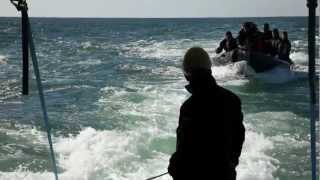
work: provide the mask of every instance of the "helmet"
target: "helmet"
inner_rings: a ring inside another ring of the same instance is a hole
[[[212,63],[208,54],[203,48],[197,47],[192,47],[194,48],[190,48],[185,55],[183,61],[183,70],[185,75],[190,75],[192,71],[197,70],[205,69],[206,70],[211,70]]]

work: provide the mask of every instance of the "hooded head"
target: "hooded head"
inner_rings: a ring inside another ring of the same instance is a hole
[[[229,31],[228,30],[225,34],[225,39],[229,40],[233,38],[232,33]]]
[[[273,38],[275,39],[279,39],[280,38],[279,34],[279,30],[277,29],[273,29]]]
[[[188,81],[194,74],[196,73],[194,72],[210,72],[211,74],[211,68],[212,64],[210,58],[208,54],[203,48],[197,47],[192,47],[194,48],[190,48],[185,55],[183,61],[183,65],[182,63],[184,73]]]
[[[288,40],[288,34],[285,30],[283,33],[282,31],[282,40]]]

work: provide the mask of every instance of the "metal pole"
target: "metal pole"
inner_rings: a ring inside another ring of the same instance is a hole
[[[23,53],[22,57],[23,62],[22,63],[23,67],[22,68],[22,94],[24,95],[28,95],[29,91],[29,58],[28,43],[29,39],[28,35],[27,20],[28,17],[27,12],[27,8],[23,8],[21,11],[22,18],[22,49]]]
[[[310,132],[311,140],[310,138],[311,148],[311,154],[312,176],[312,180],[318,180],[317,171],[316,149],[316,120],[317,118],[315,110],[316,105],[315,78],[315,53],[316,49],[315,42],[316,18],[316,16],[317,0],[307,0],[307,6],[309,9],[308,31],[308,43],[309,65],[309,73],[310,95]]]
[[[11,3],[15,6],[18,11],[21,11],[21,16],[22,16],[21,20],[22,32],[22,75],[22,94],[24,95],[28,95],[29,91],[29,87],[28,83],[29,77],[29,53],[28,49],[29,43],[29,37],[27,23],[28,17],[27,13],[28,9],[27,5],[26,0],[10,0]]]

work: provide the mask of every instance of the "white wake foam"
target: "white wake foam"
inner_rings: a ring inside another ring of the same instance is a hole
[[[153,139],[162,135],[157,133],[157,129],[153,128],[146,129],[146,128],[133,131],[122,132],[118,131],[98,131],[92,128],[85,128],[76,136],[55,138],[56,142],[54,146],[58,157],[58,165],[64,170],[59,175],[60,179],[65,180],[98,180],[102,179],[119,180],[141,180],[165,172],[167,167],[170,154],[150,150],[150,146]],[[277,160],[265,154],[265,151],[273,148],[273,143],[261,134],[248,131],[246,136],[246,140],[240,162],[240,166],[237,168],[239,180],[271,180],[275,179],[272,175],[277,169]],[[52,172],[31,172],[20,166],[15,172],[0,172],[0,178],[4,180],[10,180],[22,178],[26,180],[39,180],[53,178]],[[170,176],[164,176],[162,180],[170,180]]]
[[[175,60],[181,60],[188,49],[194,46],[200,46],[204,48],[211,54],[214,50],[214,45],[218,43],[215,41],[211,41],[200,39],[196,40],[184,39],[177,40],[160,41],[152,40],[141,40],[122,45],[121,47],[123,51],[122,55],[129,57],[137,57],[149,59]]]
[[[8,60],[6,56],[2,55],[0,55],[0,65],[6,65]]]
[[[246,138],[244,146],[240,161],[240,165],[237,169],[238,173],[238,180],[271,180],[278,179],[273,176],[274,172],[278,169],[277,164],[279,164],[278,160],[271,157],[264,152],[274,149],[273,142],[262,134],[260,134],[250,131],[246,131]]]
[[[135,121],[132,126],[126,129],[118,130],[97,130],[89,127],[85,128],[76,136],[64,137],[54,137],[54,143],[59,167],[64,170],[59,175],[61,180],[98,180],[102,179],[119,180],[141,180],[165,172],[168,164],[168,160],[175,147],[175,134],[180,104],[187,98],[188,94],[183,88],[184,81],[168,84],[146,85],[135,82],[128,82],[123,88],[117,87],[107,87],[101,90],[102,95],[98,103],[101,108],[100,111],[112,111],[116,117],[123,117],[126,123],[133,123],[129,121]],[[239,180],[271,180],[275,179],[272,174],[277,170],[277,160],[266,154],[266,151],[273,150],[273,145],[272,141],[263,135],[247,129],[246,140],[238,169]],[[52,173],[46,172],[32,172],[23,168],[23,166],[12,172],[0,172],[0,178],[6,180],[18,179],[35,180],[53,178]],[[41,140],[40,143],[45,143],[44,132],[35,133],[32,134],[38,134]],[[161,180],[170,180],[170,176],[164,176]],[[247,128],[251,125],[247,123]],[[139,117],[134,119],[131,117]]]
[[[290,57],[294,62],[294,63],[302,65],[307,65],[308,63],[308,55],[306,53],[302,52],[293,52],[290,56]]]

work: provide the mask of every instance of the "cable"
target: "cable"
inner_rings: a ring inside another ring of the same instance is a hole
[[[151,180],[156,179],[165,175],[169,173],[167,172],[162,174],[146,179],[147,180]]]
[[[29,19],[27,16],[27,23],[29,39],[30,52],[31,54],[34,71],[36,78],[37,84],[40,100],[41,105],[43,113],[44,120],[45,126],[47,133],[48,140],[50,148],[50,152],[53,168],[54,173],[55,177],[55,180],[58,180],[58,175],[55,157],[52,143],[51,134],[51,128],[49,123],[47,111],[45,101],[42,84],[41,80],[40,73],[38,65],[37,58],[35,51],[35,48],[32,36],[30,22],[29,23]]]

